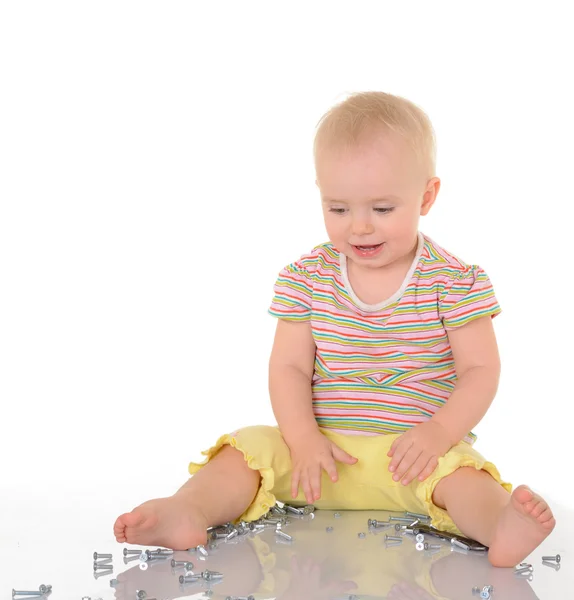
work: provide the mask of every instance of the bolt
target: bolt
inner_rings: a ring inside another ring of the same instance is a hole
[[[426,520],[430,519],[430,516],[428,515],[419,514],[407,511],[405,511],[405,515],[409,517],[413,517],[416,518]]]
[[[203,579],[207,581],[210,581],[214,579],[219,579],[223,578],[223,574],[218,572],[207,570],[206,570],[201,573],[202,580]]]
[[[93,557],[94,561],[95,561],[99,559],[110,559],[112,558],[112,554],[99,554],[96,552],[94,552]]]
[[[171,561],[171,566],[174,568],[178,568],[182,567],[186,569],[187,570],[192,570],[193,568],[193,563],[192,563],[188,561],[177,561],[173,558]]]
[[[460,548],[462,548],[466,550],[468,550],[471,548],[468,545],[463,543],[456,538],[453,537],[451,540],[451,544]]]
[[[383,521],[379,521],[375,519],[368,519],[368,526],[377,528],[378,527],[388,527],[392,525],[388,522]]]
[[[123,550],[123,556],[126,557],[124,556],[132,555],[141,554],[141,550],[136,550],[125,548]]]
[[[156,554],[163,555],[173,555],[174,551],[170,549],[162,548],[157,548],[155,551]]]
[[[558,554],[554,556],[542,556],[542,560],[545,561],[554,561],[558,563],[560,562],[561,558],[559,554]]]
[[[202,577],[198,574],[193,574],[191,575],[180,575],[179,580],[180,584],[191,583],[196,582]]]
[[[292,541],[293,537],[289,535],[279,529],[274,533],[282,538],[287,540]]]
[[[402,538],[397,536],[393,536],[386,534],[385,535],[385,541],[392,540],[397,541],[401,541],[402,543]]]
[[[413,520],[412,518],[398,517],[394,516],[390,516],[389,519],[389,521],[395,521],[411,523]]]
[[[239,532],[237,529],[235,529],[232,531],[225,537],[226,541],[230,541],[231,540],[235,537],[238,536]]]
[[[299,515],[303,515],[303,509],[287,505],[284,505],[285,510],[290,513],[292,514]]]
[[[528,567],[522,567],[524,568],[516,569],[514,573],[517,574],[529,573],[532,572],[532,568]]]
[[[21,596],[23,595],[28,596],[40,596],[43,594],[42,593],[36,590],[37,591],[18,591],[13,589],[12,592],[12,597]]]
[[[113,565],[109,564],[95,563],[93,565],[93,569],[94,571],[101,570],[113,570]]]
[[[196,550],[204,556],[208,556],[208,552],[206,550],[204,545],[198,545],[196,548]]]
[[[427,550],[441,549],[441,545],[439,544],[430,544],[426,542],[424,544],[424,549]]]

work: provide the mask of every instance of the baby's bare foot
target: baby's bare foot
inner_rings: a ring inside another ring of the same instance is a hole
[[[511,567],[523,560],[549,535],[554,528],[556,523],[551,510],[546,503],[538,494],[534,493],[525,485],[520,485],[512,493],[510,501],[501,514],[497,523],[496,530],[489,548],[488,557],[491,564],[497,567]]]
[[[114,534],[118,542],[142,545],[156,545],[177,550],[186,550],[201,544],[205,544],[207,540],[207,522],[201,511],[189,503],[189,499],[185,495],[175,494],[174,496],[147,501],[133,510],[118,517],[114,525]]]

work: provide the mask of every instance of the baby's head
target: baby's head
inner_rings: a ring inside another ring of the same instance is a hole
[[[375,268],[412,261],[416,247],[419,218],[430,210],[440,187],[440,180],[435,176],[436,146],[433,128],[428,116],[418,107],[404,98],[381,92],[356,93],[330,109],[319,121],[314,143],[314,155],[317,183],[320,190],[326,227],[329,238],[336,248],[360,267]],[[362,251],[356,247],[378,245],[374,251]]]

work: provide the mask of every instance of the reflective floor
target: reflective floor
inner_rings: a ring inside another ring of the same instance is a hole
[[[121,513],[112,502],[101,506],[100,511],[88,510],[72,497],[67,505],[46,502],[40,507],[34,499],[22,498],[3,508],[0,581],[3,598],[13,589],[32,590],[43,584],[53,584],[52,600],[74,598],[137,599],[137,591],[143,591],[148,599],[253,597],[257,599],[368,599],[381,598],[409,600],[481,598],[472,588],[493,585],[492,598],[527,600],[531,598],[552,599],[574,597],[572,524],[574,514],[555,509],[558,525],[548,539],[527,559],[534,567],[531,578],[519,578],[512,569],[491,568],[485,554],[456,549],[446,542],[427,536],[425,541],[442,546],[436,553],[416,550],[414,537],[405,535],[400,546],[388,546],[384,536],[395,532],[368,530],[367,519],[387,520],[394,513],[375,511],[353,512],[341,511],[338,519],[332,511],[316,511],[313,517],[295,518],[283,529],[294,538],[292,542],[279,539],[272,528],[229,541],[222,540],[204,557],[195,551],[177,552],[165,559],[145,563],[136,555],[124,558],[122,550],[133,546],[117,544],[111,534],[112,516]],[[194,574],[208,570],[223,573],[221,582],[202,581],[181,585],[178,577],[187,571],[170,566],[172,558],[178,561],[192,561]],[[93,551],[112,554],[113,572],[93,572]],[[557,569],[542,564],[541,556],[558,554],[563,558]],[[7,519],[6,508],[12,511],[12,518]]]

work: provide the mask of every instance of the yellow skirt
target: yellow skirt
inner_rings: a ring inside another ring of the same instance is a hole
[[[438,464],[433,473],[422,482],[416,479],[407,485],[394,481],[388,467],[391,459],[387,454],[393,442],[400,434],[372,436],[349,435],[339,434],[327,429],[319,429],[326,437],[352,456],[360,459],[353,466],[337,462],[338,481],[333,483],[323,470],[321,482],[321,497],[313,503],[317,509],[340,510],[370,510],[409,511],[431,515],[432,525],[438,529],[460,535],[462,534],[445,510],[432,503],[432,495],[437,483],[460,467],[472,467],[485,470],[510,493],[513,485],[502,480],[496,467],[466,442],[460,442],[438,459]],[[207,457],[202,463],[189,463],[189,474],[197,473],[226,443],[241,451],[249,467],[260,472],[261,478],[260,487],[252,503],[237,520],[253,521],[267,513],[277,500],[296,506],[308,504],[301,489],[296,499],[291,498],[291,475],[292,467],[289,449],[277,427],[260,425],[246,427],[220,437],[214,446],[201,453]]]

